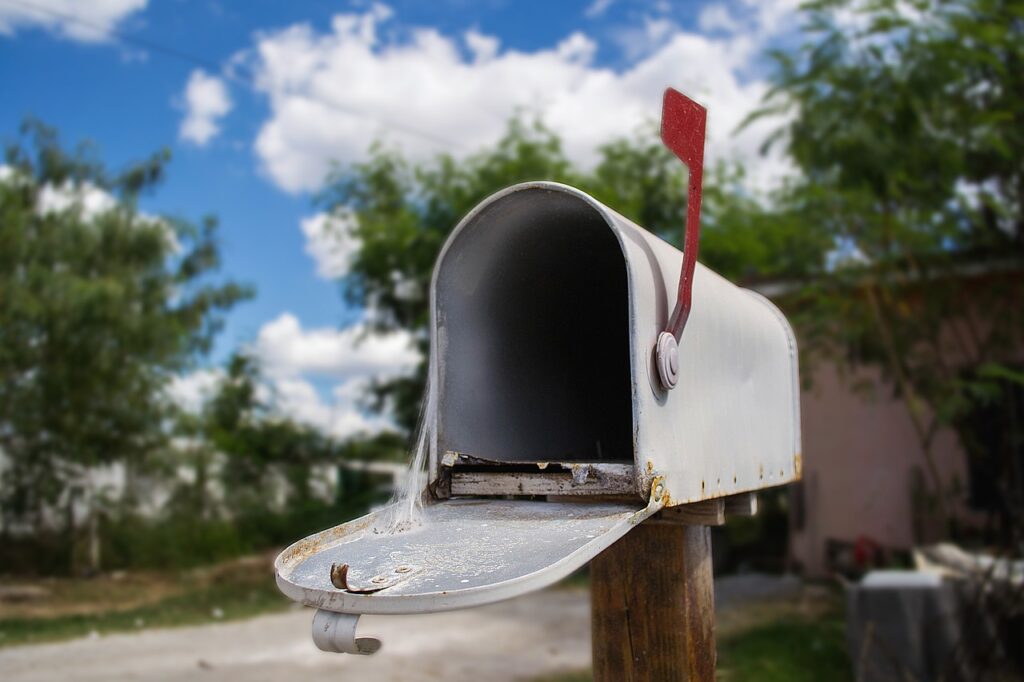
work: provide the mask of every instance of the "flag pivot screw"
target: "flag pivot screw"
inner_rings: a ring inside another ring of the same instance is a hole
[[[658,337],[656,349],[656,362],[659,378],[663,387],[670,390],[678,384],[679,369],[678,344],[673,334],[666,332],[661,332]]]

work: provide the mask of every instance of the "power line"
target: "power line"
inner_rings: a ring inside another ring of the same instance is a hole
[[[120,42],[184,61],[222,75],[225,79],[242,86],[254,93],[260,93],[253,76],[246,77],[226,69],[216,61],[169,45],[142,38],[138,38],[80,17],[74,14],[20,0],[0,0],[0,4],[19,8],[88,28],[100,35]],[[310,96],[309,99],[338,112],[359,118],[378,121],[391,128],[433,143],[444,148],[462,148],[461,144],[429,132],[345,105]]]

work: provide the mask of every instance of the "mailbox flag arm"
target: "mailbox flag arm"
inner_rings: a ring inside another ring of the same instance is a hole
[[[687,213],[682,265],[676,302],[664,332],[659,336],[656,352],[659,375],[665,388],[672,389],[678,381],[678,344],[690,313],[692,300],[692,289],[699,245],[703,165],[707,113],[704,107],[672,88],[667,88],[664,95],[661,129],[662,142],[687,166],[689,172]]]

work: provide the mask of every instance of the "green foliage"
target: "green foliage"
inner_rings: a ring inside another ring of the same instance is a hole
[[[171,374],[187,366],[195,354],[207,350],[226,310],[250,295],[246,288],[233,283],[211,283],[208,278],[219,266],[215,221],[209,218],[197,227],[179,220],[148,218],[137,211],[138,197],[161,180],[169,156],[164,151],[115,175],[106,170],[86,145],[71,154],[63,149],[55,132],[39,123],[28,122],[21,137],[6,149],[7,178],[0,182],[0,446],[7,460],[0,495],[5,523],[41,525],[45,508],[79,495],[95,506],[95,493],[89,490],[89,468],[118,462],[134,470],[143,469],[166,442],[166,420],[172,412],[163,390]],[[93,211],[85,204],[103,193],[112,198],[111,206]],[[52,202],[63,195],[65,206]]]
[[[1002,401],[1001,429],[1013,432],[1021,415],[1008,394],[1019,371],[1012,367],[1024,340],[1024,201],[1024,10],[1018,3],[996,0],[843,2],[830,0],[807,4],[807,42],[798,52],[778,54],[774,91],[764,113],[786,110],[794,114],[781,139],[803,176],[777,196],[778,208],[800,230],[824,229],[836,243],[832,272],[792,295],[789,305],[800,322],[804,344],[817,354],[881,369],[905,402],[924,451],[931,492],[947,519],[955,492],[934,463],[932,444],[941,427],[954,428],[972,458],[999,461],[991,472],[1001,483],[995,506],[1008,532],[1024,514],[1024,491],[1009,485],[1019,457],[1011,446],[995,454],[976,431],[994,426],[991,419],[979,420],[979,410]]]
[[[124,609],[113,608],[95,613],[69,613],[48,617],[0,617],[0,647],[23,645],[83,637],[95,632],[102,635],[121,632],[136,632],[142,628],[199,625],[249,618],[266,613],[284,610],[292,603],[281,594],[272,580],[268,579],[266,567],[260,566],[258,570],[235,570],[208,583],[199,584],[188,576],[167,576],[185,587],[179,593],[142,606]]]
[[[258,398],[259,371],[254,359],[242,354],[237,354],[229,360],[225,377],[220,382],[216,392],[201,414],[198,429],[204,445],[225,459],[218,472],[230,513],[236,515],[269,508],[273,484],[284,482],[285,507],[293,500],[304,500],[310,497],[310,472],[313,465],[332,461],[336,447],[333,441],[313,428],[273,415],[267,405]]]
[[[363,515],[372,504],[384,502],[370,487],[348,494],[343,499],[321,500],[314,498],[292,501],[282,509],[268,502],[260,506],[252,505],[227,514],[204,518],[195,513],[179,508],[154,518],[144,518],[137,515],[123,514],[109,519],[102,532],[104,565],[109,569],[181,570],[207,565],[235,557],[249,555],[289,544],[297,539]]]
[[[442,244],[459,220],[488,195],[512,184],[533,180],[551,180],[579,186],[616,210],[673,243],[680,243],[685,224],[687,179],[684,166],[662,145],[654,127],[641,128],[633,137],[614,140],[601,148],[599,162],[591,172],[576,168],[568,160],[556,135],[541,124],[514,119],[502,139],[494,146],[460,162],[444,154],[425,164],[412,165],[396,152],[375,145],[368,162],[334,172],[321,199],[336,214],[351,222],[358,247],[349,274],[341,281],[347,303],[374,311],[371,317],[375,332],[402,329],[414,331],[424,357],[427,353],[427,294],[432,267]],[[742,178],[736,170],[720,169],[706,178],[701,259],[730,277],[800,275],[817,270],[832,242],[821,231],[803,232],[793,229],[786,217],[769,212],[755,199],[737,191]],[[376,387],[376,408],[390,411],[401,425],[411,431],[416,421],[425,379],[425,363],[411,376],[388,381]]]
[[[836,682],[854,678],[846,651],[845,623],[841,613],[834,609],[824,613],[805,616],[784,615],[770,622],[719,637],[717,673],[720,679],[743,681],[752,680],[771,682],[827,681]],[[535,678],[532,682],[588,682],[594,679],[590,670],[581,670]]]
[[[809,40],[797,54],[777,54],[778,72],[769,112],[787,108],[796,114],[785,135],[787,150],[806,176],[796,195],[818,219],[830,221],[830,233],[853,241],[870,263],[980,249],[1019,249],[1024,238],[1024,177],[1019,160],[1024,144],[1022,104],[1024,83],[1024,14],[1018,4],[995,0],[838,2],[832,1],[809,3]],[[850,17],[864,28],[850,29]]]
[[[181,431],[193,445],[174,455],[173,462],[191,468],[190,480],[177,485],[158,525],[144,522],[139,529],[156,537],[146,538],[131,533],[131,524],[116,536],[125,538],[124,551],[137,553],[124,559],[125,566],[179,566],[202,563],[282,544],[365,513],[372,504],[382,502],[383,493],[365,476],[361,486],[344,484],[354,474],[339,470],[340,486],[330,499],[314,490],[314,484],[329,469],[350,460],[400,460],[405,454],[404,439],[392,433],[353,439],[343,445],[314,428],[277,415],[261,395],[262,377],[255,359],[238,352],[226,362],[226,371],[198,415],[183,415],[180,421]],[[167,548],[161,539],[178,539]]]
[[[158,570],[185,569],[217,562],[268,546],[255,544],[241,534],[236,524],[226,519],[205,519],[198,515],[178,512],[153,520],[128,513],[109,518],[103,527],[104,549],[104,565],[111,570],[130,568]]]

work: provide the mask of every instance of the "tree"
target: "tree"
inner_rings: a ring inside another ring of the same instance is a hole
[[[184,415],[180,425],[190,444],[185,453],[194,475],[174,493],[169,511],[191,519],[207,520],[228,519],[239,531],[239,539],[253,549],[279,544],[364,512],[373,502],[381,502],[378,492],[367,486],[349,485],[343,467],[346,461],[401,460],[405,455],[402,439],[389,431],[372,436],[354,437],[342,443],[311,426],[294,421],[274,410],[270,386],[264,382],[257,360],[241,351],[230,357],[214,391],[197,415]],[[315,483],[322,478],[325,467],[338,467],[338,486],[333,501],[316,492]]]
[[[802,175],[776,197],[777,207],[804,229],[824,225],[835,241],[830,269],[791,297],[791,306],[800,313],[805,345],[856,366],[878,368],[907,406],[924,454],[928,496],[952,533],[960,490],[939,470],[932,451],[936,435],[945,427],[956,432],[972,466],[992,487],[975,493],[1000,522],[1002,541],[1024,549],[1024,435],[1021,431],[1023,374],[1018,363],[1024,335],[1024,175],[1024,9],[1019,3],[994,0],[844,1],[826,0],[807,4],[807,42],[796,52],[776,54],[775,88],[762,114],[789,111],[793,116],[780,139]]]
[[[255,510],[261,513],[274,508],[275,485],[284,483],[284,507],[295,501],[302,502],[310,497],[310,469],[315,463],[332,463],[338,447],[332,439],[313,428],[276,414],[261,396],[261,373],[255,358],[237,352],[228,360],[225,375],[199,417],[199,432],[203,440],[213,452],[224,457],[219,476],[230,515],[236,517]]]
[[[564,154],[559,138],[542,124],[513,119],[501,141],[462,161],[445,154],[420,165],[409,164],[398,152],[376,145],[367,162],[338,170],[331,176],[320,199],[352,232],[358,246],[349,272],[341,281],[347,303],[370,311],[369,319],[374,333],[400,329],[413,331],[425,359],[429,349],[427,292],[434,262],[446,237],[467,212],[490,194],[515,183],[532,180],[552,180],[578,186],[641,225],[678,245],[686,225],[686,168],[661,144],[655,126],[644,126],[632,136],[614,140],[601,148],[599,164],[589,172],[575,167]],[[832,244],[820,230],[801,233],[784,216],[761,210],[759,203],[739,190],[742,178],[738,171],[722,167],[706,176],[701,260],[731,277],[798,275],[810,271]],[[377,408],[390,411],[408,432],[415,426],[426,377],[425,360],[413,375],[376,384]]]
[[[89,526],[95,529],[99,496],[91,480],[96,467],[118,463],[133,471],[143,466],[166,442],[171,407],[164,390],[169,379],[208,347],[221,325],[223,313],[251,294],[247,288],[231,282],[211,283],[208,277],[220,266],[215,220],[206,218],[199,227],[181,220],[145,216],[137,209],[140,196],[160,183],[170,156],[163,151],[116,174],[107,170],[87,145],[68,153],[61,145],[57,133],[39,122],[27,122],[16,141],[8,146],[0,177],[0,446],[5,462],[0,496],[6,528],[27,524],[40,532],[57,504],[66,504],[71,516],[77,496],[89,507]],[[90,563],[100,560],[93,549]]]

